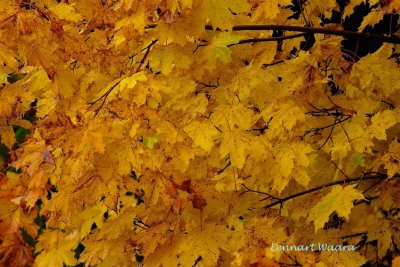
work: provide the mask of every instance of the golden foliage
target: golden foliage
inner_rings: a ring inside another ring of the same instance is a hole
[[[147,266],[151,267],[190,266],[359,266],[365,263],[399,266],[400,233],[399,229],[400,121],[400,61],[397,35],[400,1],[344,1],[194,0],[35,0],[1,0],[0,5],[0,109],[0,266]],[[272,251],[274,245],[306,245],[319,243],[331,246],[355,246],[352,251]],[[269,30],[256,30],[234,25],[267,25]],[[298,26],[299,34],[291,35],[283,26]],[[345,32],[349,29],[379,34],[385,41],[378,36]],[[357,11],[365,8],[367,15],[359,16]],[[321,24],[323,32],[310,32]],[[357,25],[349,25],[349,18],[358,20]]]

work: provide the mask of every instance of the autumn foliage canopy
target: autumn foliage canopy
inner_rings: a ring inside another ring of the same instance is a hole
[[[221,266],[400,266],[400,48],[399,19],[400,1],[358,0],[145,0],[0,0],[0,266],[34,266],[41,267],[86,266],[206,267]],[[311,243],[354,246],[355,250],[291,251],[273,251],[273,245],[306,245]]]

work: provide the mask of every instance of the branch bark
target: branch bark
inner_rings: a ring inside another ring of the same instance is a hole
[[[307,35],[307,33],[298,33],[300,34],[296,34],[290,35],[277,37],[261,38],[255,38],[245,39],[241,40],[237,43],[227,45],[227,47],[235,46],[235,45],[251,43],[266,42],[280,41],[284,40],[297,38],[302,37]]]
[[[389,43],[400,44],[400,38],[396,36],[387,36],[375,34],[358,32],[342,30],[323,28],[305,27],[301,26],[285,25],[236,25],[238,26],[233,26],[232,31],[256,31],[275,30],[290,31],[307,33],[314,34],[323,34],[355,38],[371,40],[378,41],[385,43]],[[215,30],[211,25],[206,25],[205,28],[207,30]]]
[[[376,34],[359,32],[350,31],[334,29],[309,27],[289,25],[237,25],[232,27],[232,31],[257,31],[278,30],[294,32],[301,32],[311,34],[322,34],[340,36],[350,38],[354,38],[363,39],[382,42],[383,43],[387,43],[400,44],[400,37],[394,36],[388,36]],[[148,29],[156,28],[157,24],[151,24],[146,26],[147,30]],[[205,25],[205,30],[214,30],[214,27],[211,25]],[[220,31],[217,27],[215,30]]]
[[[389,177],[385,174],[375,174],[370,176],[364,177],[358,177],[347,179],[336,181],[319,186],[312,188],[311,189],[299,192],[280,199],[269,204],[263,207],[266,208],[270,208],[279,204],[282,204],[287,201],[307,194],[326,188],[336,185],[347,183],[349,183],[347,184],[359,182],[361,179],[362,181],[371,180],[381,179],[382,180],[387,178]],[[399,178],[400,176],[396,175],[390,178]]]

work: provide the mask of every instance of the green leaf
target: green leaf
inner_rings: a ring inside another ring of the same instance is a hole
[[[144,137],[143,140],[143,144],[147,147],[151,149],[153,148],[156,143],[158,143],[158,139],[157,136],[153,135],[154,136]]]
[[[351,157],[351,160],[354,166],[356,167],[361,166],[365,166],[364,157],[363,153],[358,152],[354,152]]]
[[[24,141],[25,137],[31,133],[31,131],[20,126],[14,125],[13,126],[15,135],[17,144],[21,144]]]

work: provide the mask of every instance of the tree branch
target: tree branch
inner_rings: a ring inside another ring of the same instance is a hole
[[[285,36],[276,37],[260,38],[255,38],[245,39],[241,40],[237,43],[227,45],[227,47],[235,46],[235,45],[251,43],[266,42],[280,41],[288,39],[292,39],[306,36],[308,34],[306,33],[298,33],[300,34],[296,34]]]
[[[350,119],[351,117],[352,116],[348,116],[344,118],[336,118],[334,122],[334,123],[321,127],[317,128],[313,128],[309,130],[308,129],[302,137],[305,138],[308,134],[313,133],[315,133],[312,136],[322,132],[324,130],[328,128],[332,128],[336,125],[340,123],[344,122]]]
[[[139,72],[141,67],[144,63],[149,54],[152,47],[152,46],[158,42],[158,39],[156,39],[152,41],[148,46],[141,50],[141,51],[146,50],[144,55],[139,63],[139,65],[136,71],[137,72]]]
[[[358,177],[336,181],[322,185],[300,192],[294,194],[273,202],[263,207],[266,208],[270,208],[279,204],[282,204],[287,201],[307,194],[329,187],[345,183],[353,183],[358,182],[361,178],[364,180],[362,181],[379,179],[383,180],[389,177],[385,174],[375,174],[373,175],[368,177]],[[390,178],[400,178],[399,174],[394,176]]]
[[[102,100],[101,104],[100,105],[95,111],[95,116],[96,116],[104,105],[108,97],[113,90],[120,84],[122,80],[120,80],[117,82],[101,96],[97,99],[91,102],[89,102],[90,106],[90,108],[95,104],[101,100]],[[145,53],[141,60],[140,61],[135,73],[139,72],[141,68],[149,54],[152,47],[152,46],[158,42],[158,39],[155,39],[148,45],[139,52],[145,51]]]
[[[101,100],[102,100],[101,104],[100,105],[95,111],[95,116],[97,116],[97,115],[102,107],[103,107],[105,103],[107,98],[112,91],[119,85],[122,80],[120,80],[117,82],[101,96],[97,99],[91,102],[89,102],[90,106],[90,108],[95,104]]]
[[[400,38],[396,36],[387,36],[375,34],[359,32],[332,29],[324,28],[319,28],[299,26],[287,25],[238,25],[232,27],[232,31],[259,31],[272,30],[293,31],[306,33],[313,34],[325,34],[346,37],[365,39],[373,40],[378,41],[385,43],[389,43],[400,44]],[[205,28],[207,30],[215,30],[211,25],[206,25]]]
[[[254,190],[249,188],[244,184],[241,185],[248,191],[244,191],[243,193],[246,193],[251,192],[256,193],[264,195],[268,196],[267,197],[266,199],[271,199],[280,200],[280,198],[278,198],[268,193],[257,190]]]
[[[360,232],[358,233],[350,234],[346,235],[342,235],[341,238],[344,239],[348,238],[361,236],[366,235],[367,235],[367,232]]]
[[[256,31],[277,30],[288,31],[301,32],[311,34],[323,34],[339,36],[350,38],[355,38],[371,40],[378,41],[383,43],[387,43],[400,44],[400,38],[396,36],[387,36],[376,34],[367,33],[350,31],[333,29],[323,28],[306,27],[302,26],[286,25],[238,25],[232,27],[232,31]],[[157,24],[151,24],[146,26],[147,30],[148,29],[156,28]],[[214,30],[213,25],[205,25],[205,30]],[[218,28],[215,30],[220,31]]]

